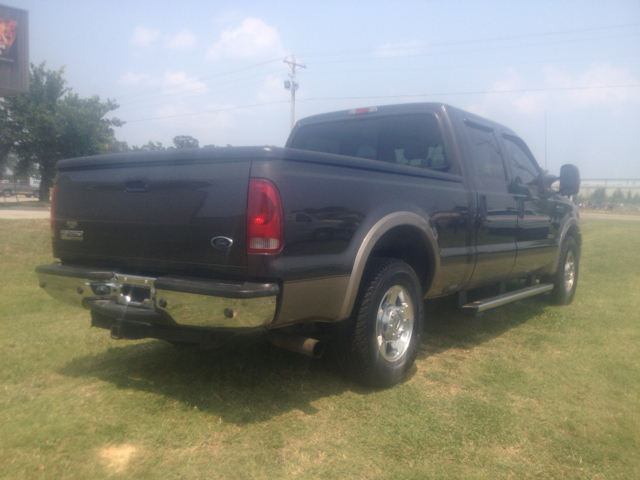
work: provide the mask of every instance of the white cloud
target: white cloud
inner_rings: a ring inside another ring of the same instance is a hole
[[[267,76],[261,89],[258,94],[258,99],[263,102],[267,102],[289,99],[290,93],[284,89],[283,77]]]
[[[195,47],[196,43],[196,36],[189,29],[184,29],[169,38],[166,44],[169,49],[174,50],[186,50]]]
[[[160,35],[160,31],[155,29],[146,28],[146,27],[139,26],[135,28],[133,37],[130,41],[130,44],[135,47],[141,47],[143,48],[148,47],[158,39]]]
[[[180,71],[165,71],[162,76],[158,77],[143,73],[128,72],[120,77],[119,84],[129,86],[156,87],[155,91],[159,94],[165,96],[172,95],[175,101],[188,97],[206,94],[208,87],[205,83],[199,80],[195,77],[191,77],[184,72]]]
[[[228,57],[233,58],[252,58],[267,54],[275,56],[284,56],[285,54],[277,29],[266,24],[263,20],[256,18],[245,18],[239,27],[228,29],[222,32],[219,39],[214,45],[210,47],[207,53],[207,59],[214,60]]]
[[[128,72],[120,77],[119,84],[124,85],[155,85],[159,84],[158,80],[150,75],[142,73],[138,73]]]
[[[213,21],[218,24],[229,24],[236,21],[242,17],[240,10],[230,10],[214,17]]]
[[[379,57],[400,57],[414,55],[421,53],[426,49],[426,45],[424,43],[416,41],[393,44],[386,44],[377,48],[374,52],[375,55]]]
[[[218,132],[235,126],[232,104],[211,104],[194,106],[183,102],[179,102],[164,106],[157,110],[155,114],[158,118],[157,122],[169,125],[175,125],[178,120],[181,129],[190,132],[189,134],[200,140],[200,146],[210,142],[201,139],[210,137],[212,131]]]
[[[581,106],[617,103],[640,100],[640,94],[637,88],[628,88],[623,85],[638,85],[640,81],[632,76],[627,70],[614,67],[609,64],[594,64],[587,71],[574,77],[566,73],[551,67],[545,69],[548,84],[561,88],[582,87],[575,90],[569,90],[569,97],[575,105]]]
[[[173,93],[184,93],[198,90],[200,94],[207,89],[207,85],[203,82],[194,77],[190,77],[184,72],[178,71],[180,72],[165,71],[162,78],[161,83],[164,89],[169,90]]]
[[[637,88],[627,88],[622,85],[638,85],[640,81],[632,76],[627,70],[616,68],[608,64],[595,64],[582,73],[574,74],[550,66],[543,68],[541,78],[535,82],[529,82],[513,68],[508,68],[503,77],[495,82],[484,97],[481,103],[467,106],[467,109],[484,116],[491,116],[498,112],[514,111],[519,114],[537,114],[552,106],[556,109],[570,109],[602,105],[612,105],[640,101],[640,93]]]

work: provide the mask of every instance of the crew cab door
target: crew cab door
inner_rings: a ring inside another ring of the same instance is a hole
[[[510,192],[505,162],[492,126],[475,120],[471,121],[465,119],[464,123],[467,136],[468,156],[475,179],[478,208],[476,218],[476,238],[475,242],[477,255],[476,264],[471,279],[472,283],[505,279],[510,274],[516,258],[516,243],[518,204],[514,195]]]
[[[517,256],[512,275],[517,276],[542,268],[554,260],[557,247],[557,206],[554,198],[541,195],[540,171],[530,151],[524,142],[515,135],[502,134],[507,157],[511,170],[512,179],[510,188],[518,202],[518,226],[516,238]]]

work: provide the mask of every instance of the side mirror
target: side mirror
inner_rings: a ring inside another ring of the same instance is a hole
[[[570,164],[566,164],[561,167],[560,172],[560,194],[566,196],[576,195],[579,191],[580,187],[580,176],[578,168],[575,166]]]

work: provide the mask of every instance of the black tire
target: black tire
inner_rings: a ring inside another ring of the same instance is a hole
[[[422,294],[420,283],[413,269],[403,261],[392,259],[373,259],[365,270],[351,317],[336,326],[336,341],[338,349],[338,360],[345,374],[353,380],[375,387],[389,387],[397,384],[412,366],[420,346],[424,313]]]
[[[10,189],[6,189],[2,191],[2,195],[5,197],[9,197],[13,194],[11,194],[11,190]]]
[[[579,268],[579,249],[573,237],[567,237],[562,247],[560,258],[556,272],[553,276],[552,280],[554,287],[551,293],[551,298],[552,302],[558,305],[569,305],[572,301],[577,287]]]

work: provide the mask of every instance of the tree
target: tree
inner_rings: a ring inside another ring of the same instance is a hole
[[[93,155],[110,152],[119,149],[112,127],[124,125],[118,118],[104,119],[107,113],[118,108],[118,104],[111,100],[102,103],[97,95],[87,98],[81,98],[70,89],[63,77],[64,67],[54,71],[45,68],[45,62],[37,66],[31,64],[30,81],[30,92],[3,98],[0,102],[0,161],[4,160],[9,152],[14,152],[18,158],[18,168],[25,170],[36,164],[41,177],[40,200],[49,201],[49,189],[53,183],[56,162],[61,159]]]
[[[173,141],[175,148],[179,149],[188,148],[199,148],[199,144],[198,140],[190,136],[186,135],[179,135],[175,137],[174,136]]]
[[[150,141],[146,144],[141,146],[142,147],[134,146],[133,146],[131,150],[134,151],[158,151],[165,150],[165,148],[162,144],[161,142],[155,141]]]
[[[603,201],[606,197],[606,192],[605,188],[596,188],[591,195],[591,199],[598,201]]]
[[[622,200],[624,199],[624,195],[623,191],[619,188],[615,190],[612,195],[612,200]]]

